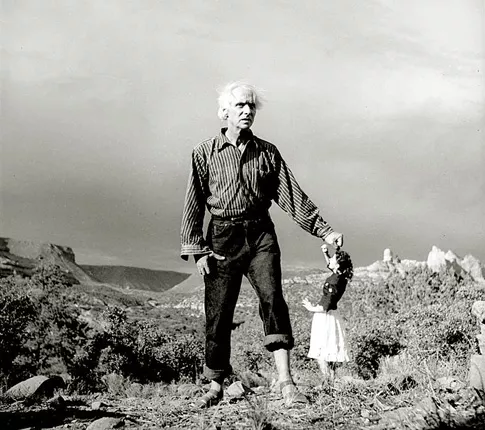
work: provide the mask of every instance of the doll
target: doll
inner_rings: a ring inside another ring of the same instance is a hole
[[[316,305],[312,305],[308,299],[303,299],[303,306],[313,314],[309,352],[308,357],[316,360],[324,377],[333,379],[337,363],[349,361],[345,336],[343,320],[337,308],[338,303],[345,291],[348,283],[353,278],[353,265],[348,253],[337,248],[331,258],[327,245],[322,245],[322,249],[328,268],[332,273],[324,282],[321,300]]]

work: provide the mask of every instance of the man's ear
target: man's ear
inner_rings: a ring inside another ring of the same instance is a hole
[[[225,120],[227,120],[228,116],[228,112],[227,108],[223,108],[222,111],[222,118]]]

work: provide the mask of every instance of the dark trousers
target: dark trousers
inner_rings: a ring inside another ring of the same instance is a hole
[[[214,252],[225,257],[225,260],[210,259],[210,274],[204,277],[205,287],[206,341],[204,375],[209,379],[217,379],[231,372],[230,357],[231,330],[234,312],[240,290],[243,275],[247,277],[259,299],[259,311],[264,327],[264,346],[271,351],[282,348],[290,350],[293,346],[293,338],[288,309],[282,293],[281,276],[281,255],[272,221],[269,216],[261,219],[247,220],[228,220],[213,218],[209,224],[207,240]]]

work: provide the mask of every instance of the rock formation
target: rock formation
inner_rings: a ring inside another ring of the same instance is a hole
[[[388,248],[386,248],[383,253],[383,262],[388,263],[392,262],[393,260],[393,255],[392,251]]]
[[[383,260],[378,260],[368,266],[354,269],[355,274],[362,277],[379,278],[386,278],[392,273],[397,272],[403,277],[412,269],[418,267],[427,267],[434,272],[438,272],[442,270],[451,270],[458,275],[463,275],[468,274],[476,281],[481,282],[485,282],[484,275],[485,272],[479,260],[472,256],[468,255],[462,259],[449,249],[446,253],[436,246],[433,246],[425,262],[405,259],[401,260],[388,248],[383,251]]]
[[[471,255],[466,255],[460,262],[462,268],[473,277],[474,280],[483,282],[485,281],[484,277],[485,271],[481,265],[480,261],[476,258]]]
[[[67,272],[71,274],[80,282],[91,282],[94,280],[76,264],[73,250],[69,247],[46,243],[39,243],[30,241],[18,240],[7,238],[0,238],[0,276],[6,276],[14,274],[25,276],[30,276],[33,270],[42,263],[56,264]]]

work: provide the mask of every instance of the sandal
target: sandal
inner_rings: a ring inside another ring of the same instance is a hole
[[[222,400],[223,396],[223,390],[219,391],[212,389],[211,389],[195,402],[195,406],[199,408],[208,408],[216,405]]]
[[[285,381],[278,384],[282,394],[286,406],[290,406],[296,404],[308,404],[308,398],[300,392],[295,385],[293,381],[289,380],[290,381]]]

